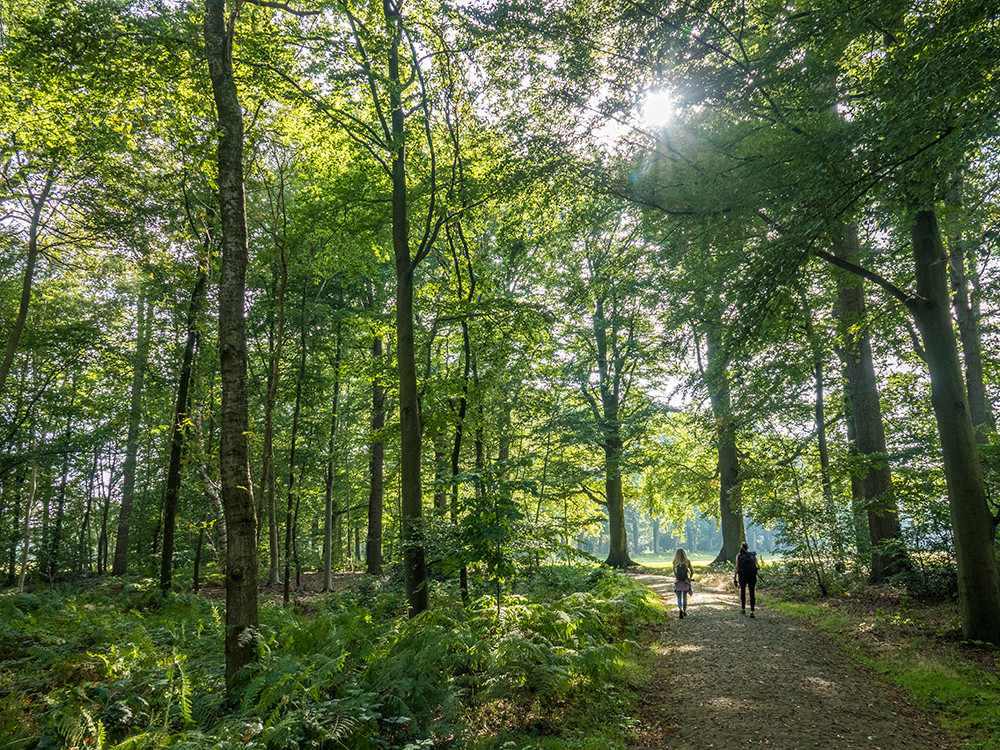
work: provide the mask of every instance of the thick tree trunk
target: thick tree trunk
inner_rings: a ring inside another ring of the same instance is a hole
[[[859,560],[870,560],[871,552],[871,537],[868,522],[867,505],[864,494],[865,488],[865,482],[855,471],[851,471],[850,477],[851,495],[851,509],[854,527],[855,544]],[[847,372],[847,363],[844,359],[844,391],[843,395],[848,448],[851,464],[855,466],[858,462],[857,433],[854,417],[851,409],[852,397],[850,391],[850,383]]]
[[[848,411],[854,427],[855,448],[861,460],[861,476],[871,544],[871,582],[884,582],[908,566],[888,459],[885,434],[868,329],[864,287],[860,277],[837,273],[838,298],[837,311],[843,345],[840,354],[844,363],[850,397]],[[837,257],[856,263],[859,250],[857,226],[844,225],[835,247]]]
[[[615,568],[624,568],[634,565],[629,555],[624,510],[624,504],[620,466],[621,446],[620,441],[616,435],[607,435],[604,449],[605,463],[605,489],[609,522],[609,550],[605,564]]]
[[[186,324],[187,330],[175,405],[170,454],[163,506],[163,543],[161,552],[160,589],[164,596],[170,592],[172,585],[174,538],[177,511],[180,497],[182,460],[189,421],[190,389],[195,351],[198,345],[200,328],[199,320],[206,296],[207,279],[207,267],[200,269],[189,304]]]
[[[145,371],[147,367],[149,343],[152,325],[152,306],[143,284],[137,303],[137,320],[136,347],[133,365],[133,376],[130,394],[129,421],[126,442],[126,453],[123,471],[123,483],[122,496],[112,571],[112,575],[122,575],[127,572],[128,562],[128,550],[131,516],[134,502],[139,431],[142,413],[142,402]]]
[[[383,566],[382,543],[383,505],[384,491],[384,444],[382,433],[385,423],[385,412],[384,407],[385,393],[381,378],[382,339],[376,335],[371,348],[373,373],[372,380],[371,430],[370,457],[369,461],[370,483],[368,510],[368,524],[366,544],[366,570],[371,575],[381,575]]]
[[[922,339],[931,379],[933,408],[942,445],[943,464],[947,480],[957,563],[959,599],[963,636],[967,639],[1000,644],[1000,578],[993,541],[994,521],[988,507],[977,445],[951,317],[947,275],[947,260],[934,211],[917,212],[912,227],[913,250],[917,284],[917,295],[910,307]]]
[[[222,232],[222,258],[219,288],[219,329],[222,396],[220,442],[220,469],[221,491],[228,532],[226,584],[226,629],[225,642],[227,687],[233,690],[235,673],[258,657],[258,629],[256,523],[249,463],[248,435],[249,431],[245,307],[246,270],[248,257],[243,174],[243,118],[232,68],[232,39],[226,16],[225,0],[207,0],[204,27],[206,53],[216,106],[220,134],[218,148],[218,186]]]
[[[712,325],[707,331],[706,340],[707,369],[705,375],[705,381],[716,422],[716,433],[718,444],[718,462],[717,469],[720,485],[720,524],[722,535],[722,546],[712,564],[733,563],[745,539],[745,531],[742,510],[742,484],[736,440],[736,426],[732,411],[731,395],[728,374],[728,363],[720,350],[721,346],[717,329]]]
[[[605,564],[614,568],[626,568],[634,564],[629,555],[624,510],[624,499],[622,490],[621,467],[623,448],[619,423],[620,394],[618,373],[611,370],[616,364],[609,366],[607,332],[607,323],[604,312],[604,298],[599,295],[595,301],[593,320],[593,330],[595,338],[598,370],[598,384],[601,400],[600,406],[592,402],[592,407],[600,432],[605,461],[605,497],[609,526],[609,550]]]
[[[416,371],[413,313],[414,267],[410,252],[405,159],[404,109],[402,105],[399,51],[402,34],[400,12],[387,0],[384,5],[385,18],[391,34],[388,63],[392,138],[394,146],[392,160],[392,235],[396,269],[396,318],[401,442],[400,459],[401,491],[401,518],[405,590],[411,618],[423,612],[428,608],[428,591],[422,523],[421,430]]]

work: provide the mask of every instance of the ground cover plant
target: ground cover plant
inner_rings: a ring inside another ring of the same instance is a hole
[[[460,607],[456,589],[442,585],[433,609],[420,618],[406,619],[401,592],[369,578],[339,593],[318,597],[301,607],[264,606],[261,611],[262,660],[241,673],[235,701],[227,701],[221,652],[222,604],[204,596],[173,596],[165,601],[132,584],[113,594],[103,584],[86,591],[47,591],[42,595],[7,592],[0,598],[0,732],[10,738],[7,747],[201,748],[500,747],[512,741],[516,746],[607,747],[620,742],[627,729],[627,683],[642,655],[635,638],[660,611],[654,595],[625,576],[602,568],[541,568],[503,600],[499,613],[491,596]]]

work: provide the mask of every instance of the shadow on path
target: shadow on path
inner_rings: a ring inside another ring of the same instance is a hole
[[[899,750],[914,748],[955,748],[955,741],[933,721],[898,696],[900,689],[850,661],[835,643],[797,619],[758,608],[756,620],[740,614],[739,593],[733,589],[718,589],[695,582],[687,618],[678,620],[672,578],[641,573],[635,577],[667,600],[671,621],[662,629],[655,676],[642,697],[642,715],[646,728],[632,748],[726,748],[763,747],[793,750],[809,748]]]

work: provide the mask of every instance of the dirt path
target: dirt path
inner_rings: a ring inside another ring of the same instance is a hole
[[[957,748],[957,744],[942,728],[899,697],[897,688],[850,662],[834,643],[796,619],[759,608],[755,620],[740,615],[738,591],[717,589],[696,583],[686,619],[678,619],[672,579],[661,576],[640,574],[636,577],[662,595],[670,605],[670,621],[663,625],[656,676],[642,698],[642,715],[646,728],[632,748],[723,748],[766,747],[781,750],[802,750],[808,748],[899,750],[914,748]]]

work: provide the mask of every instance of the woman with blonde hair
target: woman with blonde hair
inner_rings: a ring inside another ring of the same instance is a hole
[[[688,602],[688,595],[692,592],[691,579],[693,568],[684,548],[677,548],[672,564],[675,578],[674,589],[677,599],[679,614],[679,618],[686,617]]]

